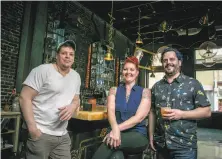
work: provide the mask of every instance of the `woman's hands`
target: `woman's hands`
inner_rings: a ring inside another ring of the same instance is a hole
[[[116,127],[112,129],[112,131],[108,134],[107,134],[103,140],[104,143],[105,141],[108,146],[109,144],[112,149],[113,147],[116,148],[121,145],[121,139],[120,130],[118,126],[116,126]]]

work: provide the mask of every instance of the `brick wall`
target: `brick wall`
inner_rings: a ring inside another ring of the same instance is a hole
[[[76,41],[77,47],[76,57],[75,62],[75,69],[80,73],[82,80],[82,86],[84,86],[85,72],[87,60],[88,47],[92,42],[97,41],[104,38],[107,40],[108,28],[105,28],[104,27],[104,21],[96,16],[93,17],[96,25],[93,25],[92,17],[92,13],[84,9],[84,7],[77,5],[77,3],[70,2],[66,2],[66,4],[62,2],[56,2],[52,1],[54,2],[49,2],[48,9],[48,20],[51,18],[57,18],[59,19],[64,16],[65,22],[65,37],[69,37],[67,36],[70,35],[72,40]],[[1,104],[4,105],[9,97],[8,93],[11,93],[12,89],[15,87],[19,53],[20,41],[23,19],[24,9],[25,7],[24,2],[18,1],[20,2],[15,1],[13,2],[2,2],[1,29],[1,87]],[[116,50],[122,50],[119,53],[124,55],[124,49],[129,46],[126,43],[126,37],[121,34],[115,34],[114,39],[116,46]],[[83,23],[78,26],[75,25],[76,20],[75,17],[76,15],[82,19]],[[100,31],[99,36],[95,28]],[[74,16],[71,14],[75,14]],[[107,31],[103,31],[106,29]]]
[[[8,93],[12,91],[12,90],[15,86],[17,67],[18,60],[19,54],[19,48],[21,33],[23,18],[24,6],[24,2],[18,1],[19,2],[16,1],[12,2],[1,2],[2,13],[1,16],[1,104],[3,107],[8,98]]]

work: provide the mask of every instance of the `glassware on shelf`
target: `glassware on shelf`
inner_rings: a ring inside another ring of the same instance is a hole
[[[115,68],[115,60],[113,61],[105,61],[104,58],[106,51],[102,46],[102,43],[98,42],[96,42],[91,45],[92,47],[91,66],[90,86],[90,88],[97,90],[95,91],[104,92],[110,89],[110,87],[114,86]],[[101,99],[97,101],[105,101]],[[103,103],[105,102],[100,102]]]

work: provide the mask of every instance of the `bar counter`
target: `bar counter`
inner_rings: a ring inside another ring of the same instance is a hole
[[[91,121],[102,120],[106,120],[107,118],[107,107],[105,106],[96,106],[96,109],[91,111],[87,111],[79,110],[73,115],[73,118],[83,120]]]
[[[95,152],[98,147],[101,143],[103,138],[106,133],[107,129],[108,126],[109,128],[109,123],[107,119],[107,107],[105,106],[101,106],[97,105],[95,109],[91,111],[84,111],[80,109],[75,113],[69,122],[68,127],[68,131],[70,135],[72,144],[71,147],[71,153],[72,159],[91,159],[92,156]]]

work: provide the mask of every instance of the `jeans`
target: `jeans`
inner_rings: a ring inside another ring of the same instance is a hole
[[[186,149],[184,150],[175,150],[171,151],[173,150],[170,151],[170,155],[172,159],[197,159],[197,149],[190,149],[186,150]]]
[[[165,148],[164,149],[158,150],[158,159],[197,159],[197,149],[182,149],[172,150]]]

